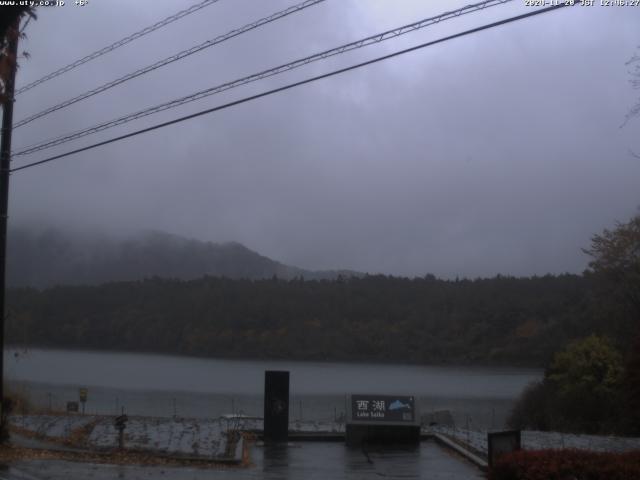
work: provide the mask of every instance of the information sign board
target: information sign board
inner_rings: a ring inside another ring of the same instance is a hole
[[[415,418],[415,400],[413,396],[370,395],[354,395],[351,395],[351,420],[356,421],[379,422],[414,422]]]

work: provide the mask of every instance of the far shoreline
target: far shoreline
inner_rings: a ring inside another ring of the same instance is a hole
[[[321,359],[315,358],[281,358],[261,356],[218,356],[196,355],[187,353],[165,352],[153,350],[143,350],[133,351],[71,346],[69,347],[64,346],[18,345],[7,344],[4,348],[6,355],[10,352],[34,350],[52,352],[66,352],[96,354],[146,355],[164,357],[177,357],[182,359],[251,362],[279,363],[283,364],[292,363],[317,364],[321,365],[342,364],[381,366],[403,366],[433,368],[457,368],[485,370],[490,369],[504,369],[506,373],[510,370],[521,372],[529,371],[541,375],[544,371],[544,366],[528,364],[524,362],[520,364],[506,364],[502,362],[453,362],[443,361],[439,363],[425,363],[396,360],[383,361],[379,359],[352,359],[330,358]]]

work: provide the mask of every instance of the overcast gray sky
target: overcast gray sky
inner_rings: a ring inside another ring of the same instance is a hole
[[[640,161],[630,155],[629,149],[640,151],[640,117],[620,129],[625,115],[640,93],[631,89],[626,63],[640,44],[640,7],[571,7],[430,47],[368,67],[15,174],[11,186],[10,223],[80,227],[126,234],[151,228],[214,242],[237,241],[271,258],[309,269],[343,268],[392,274],[454,276],[524,275],[582,271],[588,261],[579,249],[588,245],[592,234],[634,215],[640,203]],[[72,131],[353,40],[464,5],[469,1],[330,0],[214,47],[15,130],[13,148]],[[295,3],[291,1],[221,0],[215,4],[17,97],[14,119],[20,119],[126,73]],[[18,71],[18,87],[194,3],[190,0],[91,0],[82,8],[67,0],[65,7],[40,8],[21,47],[31,54]],[[18,165],[139,128],[504,17],[531,10],[518,0],[256,83],[19,160]]]

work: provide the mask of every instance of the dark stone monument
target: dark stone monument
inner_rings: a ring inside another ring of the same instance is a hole
[[[498,457],[504,454],[519,450],[521,449],[521,431],[504,431],[502,432],[496,432],[488,433],[487,442],[488,440],[488,453],[489,467],[493,466]]]
[[[288,438],[289,410],[289,371],[265,371],[264,419],[264,438],[265,442],[287,442]]]
[[[353,395],[348,397],[348,419],[346,425],[346,441],[348,446],[360,446],[364,444],[409,444],[418,445],[420,438],[420,424],[414,396],[370,395]]]

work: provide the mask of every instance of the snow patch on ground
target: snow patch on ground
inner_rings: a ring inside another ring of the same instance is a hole
[[[578,449],[603,452],[623,452],[633,450],[640,450],[640,438],[608,436],[573,434],[555,432],[523,431],[521,435],[522,448],[529,450],[552,449]],[[444,427],[430,427],[425,433],[441,433],[469,446],[473,449],[486,455],[488,451],[486,431],[475,431]]]
[[[149,417],[130,417],[124,432],[125,447],[129,449],[144,450],[170,454],[211,457],[218,457],[225,454],[227,423],[219,419],[180,419]],[[100,449],[112,449],[118,447],[118,431],[115,426],[113,417],[95,416],[26,415],[10,417],[11,425],[34,433],[44,438],[66,441],[72,440],[73,433],[84,427],[90,428],[90,424],[94,425],[86,437],[86,447]]]
[[[259,432],[263,430],[263,420],[257,417],[227,416],[214,419],[200,419],[130,416],[126,426],[124,440],[126,449],[151,451],[166,454],[213,458],[225,456],[227,442],[227,431],[250,431]],[[40,438],[66,442],[72,445],[92,449],[105,450],[118,448],[118,431],[114,424],[114,416],[78,415],[17,415],[10,417],[11,426],[34,433]],[[296,421],[290,424],[290,431],[303,433],[326,432],[344,432],[344,424],[336,422],[304,422]],[[79,440],[83,440],[82,445],[78,444]]]

